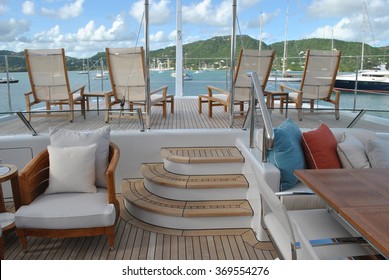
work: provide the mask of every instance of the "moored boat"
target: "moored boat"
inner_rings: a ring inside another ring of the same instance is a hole
[[[389,70],[386,69],[385,64],[381,64],[380,66],[372,69],[359,70],[357,74],[354,73],[350,74],[341,74],[336,77],[335,87],[340,89],[353,90],[356,88],[361,91],[378,92],[382,93],[384,92],[389,93]]]
[[[0,79],[0,84],[14,83],[18,83],[19,81],[19,80],[12,77],[9,77],[7,80],[7,77],[4,77]]]

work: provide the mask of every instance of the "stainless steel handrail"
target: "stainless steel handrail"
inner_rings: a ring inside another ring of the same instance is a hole
[[[255,104],[257,99],[264,125],[263,130],[262,155],[262,162],[267,162],[267,149],[272,149],[274,145],[274,132],[270,116],[265,100],[264,95],[257,72],[249,72],[248,75],[251,79],[252,84],[250,92],[250,99],[251,97],[250,106],[250,134],[250,148],[254,148],[254,132],[255,124],[256,108]]]

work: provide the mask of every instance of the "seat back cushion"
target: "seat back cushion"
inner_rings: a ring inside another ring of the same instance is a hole
[[[290,119],[289,119],[274,129],[274,145],[273,149],[269,150],[267,155],[267,159],[280,170],[281,178],[280,187],[280,191],[284,191],[289,189],[299,182],[297,178],[294,174],[294,169],[305,169],[306,165],[303,151],[301,143],[302,140],[300,128]]]
[[[58,147],[49,145],[47,148],[48,149],[50,165],[49,174],[49,185],[45,191],[45,194],[68,192],[96,192],[95,179],[95,162],[96,144],[88,146]]]
[[[309,168],[312,169],[341,168],[342,167],[337,152],[337,140],[332,132],[326,124],[322,123],[319,128],[302,133],[303,144],[303,148],[306,160]]]
[[[368,140],[365,146],[366,152],[372,168],[389,168],[389,141],[382,139],[377,139],[373,140]]]
[[[96,130],[86,131],[75,131],[63,129],[55,128],[50,128],[49,134],[50,136],[50,142],[52,146],[66,147],[75,146],[88,146],[94,144],[96,144],[95,168],[96,186],[102,187],[106,187],[106,180],[105,173],[108,166],[109,158],[109,153],[110,133],[111,129],[109,125]]]

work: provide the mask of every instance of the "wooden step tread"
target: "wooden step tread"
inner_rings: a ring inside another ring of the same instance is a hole
[[[240,152],[237,148],[232,146],[226,147],[170,147],[161,149],[161,157],[170,161],[181,163],[244,163],[244,158]]]
[[[141,172],[143,176],[152,182],[160,185],[174,187],[179,188],[194,189],[217,188],[248,188],[248,183],[244,175],[240,174],[206,175],[184,175],[172,173],[165,169],[163,163],[144,163],[141,167]]]
[[[243,216],[252,216],[253,212],[249,203],[247,200],[233,200],[211,201],[183,201],[166,199],[152,194],[144,187],[143,179],[129,179],[122,179],[122,193],[125,199],[126,199],[135,206],[147,211],[164,215],[180,217],[220,217]]]

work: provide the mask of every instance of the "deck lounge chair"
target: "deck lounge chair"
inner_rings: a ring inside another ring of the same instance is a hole
[[[83,95],[85,86],[72,90],[70,87],[66,65],[65,53],[64,49],[57,49],[35,50],[26,49],[25,52],[26,63],[31,87],[31,91],[25,94],[26,107],[29,121],[31,121],[31,116],[48,117],[48,116],[57,117],[67,116],[71,123],[74,119],[75,104],[81,105],[81,112],[85,117],[85,104]],[[32,106],[40,103],[45,103],[46,107],[46,113],[38,113],[31,114]],[[49,112],[57,110],[51,106],[58,105],[61,111],[66,104],[68,108],[62,112]]]
[[[341,51],[311,50],[307,50],[304,70],[301,82],[299,88],[294,88],[284,85],[280,85],[281,92],[289,92],[288,99],[288,103],[295,103],[298,110],[298,117],[301,122],[302,118],[302,107],[304,102],[310,103],[310,110],[313,111],[315,100],[319,100],[328,102],[334,105],[335,112],[335,116],[337,120],[340,118],[339,113],[340,91],[334,89],[334,86],[341,56]],[[287,100],[283,97],[281,97],[281,108],[283,108],[283,103]],[[332,99],[332,92],[336,96]]]
[[[262,89],[265,90],[268,79],[274,58],[274,50],[261,50],[241,49],[238,60],[234,80],[234,91],[235,89],[234,104],[239,104],[241,114],[244,110],[244,103],[248,103],[250,99],[249,93],[251,86],[251,81],[247,74],[250,72],[257,72],[261,82]],[[212,86],[207,86],[208,91],[208,95],[199,95],[198,109],[200,114],[202,111],[202,103],[208,103],[208,116],[212,118],[212,110],[214,106],[224,106],[225,112],[229,108],[231,99],[229,91]]]
[[[64,238],[103,235],[108,236],[108,244],[112,250],[114,243],[114,236],[115,224],[119,216],[120,210],[115,190],[115,172],[119,159],[119,147],[110,141],[107,135],[108,131],[104,128],[99,130],[96,134],[87,133],[80,137],[78,132],[63,131],[57,137],[55,146],[52,140],[50,146],[32,159],[19,174],[20,190],[22,205],[15,213],[16,232],[23,250],[27,249],[27,236],[32,236],[50,238]],[[69,141],[74,141],[78,136],[82,143],[75,146],[69,146]],[[71,170],[75,169],[80,170],[70,175],[66,169]],[[67,161],[55,162],[62,157],[66,157]],[[97,142],[88,146],[77,146],[87,144],[87,142]],[[77,163],[69,163],[72,158],[77,160]],[[69,164],[75,165],[70,169]],[[82,180],[86,176],[87,180]]]
[[[128,103],[130,110],[132,110],[136,105],[141,106],[146,110],[146,84],[145,75],[146,71],[145,66],[145,56],[143,47],[137,48],[106,48],[107,63],[112,87],[112,93],[106,94],[106,105],[107,111],[105,120],[108,124],[110,118],[115,117],[120,117],[121,114],[116,113],[112,110],[114,106],[119,104]],[[167,111],[167,103],[171,103],[171,113],[174,113],[174,95],[167,95],[168,86],[163,86],[150,92],[150,106],[162,106],[162,113],[163,117],[166,117]]]

